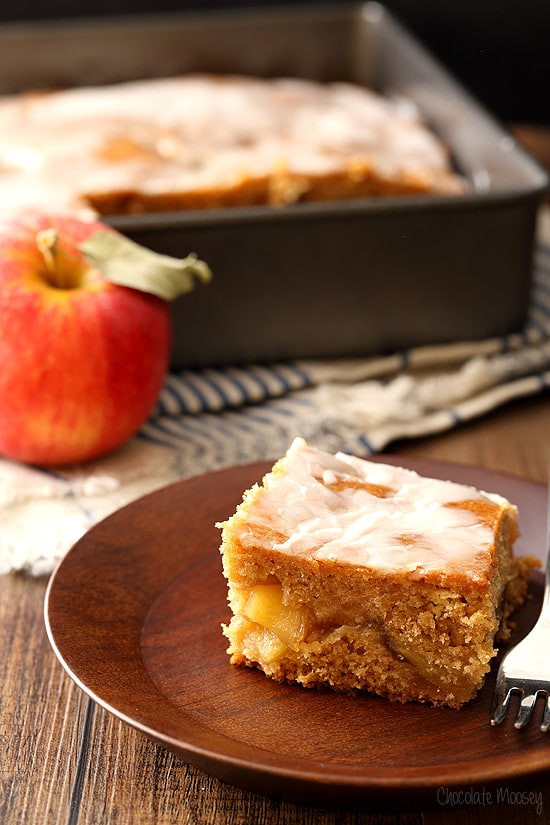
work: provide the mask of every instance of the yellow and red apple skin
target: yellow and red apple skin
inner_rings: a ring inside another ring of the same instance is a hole
[[[77,246],[105,225],[66,216],[24,216],[0,225],[0,454],[25,463],[47,466],[81,462],[101,456],[127,441],[150,415],[165,378],[171,343],[171,321],[167,303],[158,297],[108,282],[99,271],[88,265]],[[56,231],[63,253],[57,267],[65,268],[65,278],[83,282],[68,289],[55,286],[36,241],[37,233],[51,228]]]

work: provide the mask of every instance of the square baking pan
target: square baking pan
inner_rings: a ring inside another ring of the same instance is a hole
[[[0,31],[0,92],[10,93],[26,89],[97,84],[190,72],[241,73],[264,77],[290,76],[365,84],[388,97],[410,102],[450,149],[455,166],[467,179],[470,191],[460,196],[414,196],[303,204],[280,208],[266,206],[113,217],[108,222],[140,243],[167,254],[183,256],[192,250],[212,265],[214,281],[173,303],[174,335],[172,367],[183,368],[313,357],[339,357],[373,355],[429,344],[506,335],[523,327],[529,299],[537,207],[547,186],[546,174],[491,117],[378,2],[341,6],[297,6],[266,9],[5,25]]]

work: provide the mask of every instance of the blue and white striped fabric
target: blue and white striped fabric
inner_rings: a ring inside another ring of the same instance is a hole
[[[326,361],[299,361],[269,365],[251,365],[245,368],[207,369],[170,374],[152,419],[143,427],[140,437],[182,452],[208,468],[279,455],[297,433],[330,448],[371,453],[379,451],[397,438],[416,437],[443,430],[484,414],[514,398],[539,392],[550,387],[550,220],[546,221],[547,237],[542,236],[536,250],[535,271],[528,322],[522,332],[495,339],[416,348],[379,358]]]
[[[541,216],[542,231],[536,252],[535,270],[528,321],[523,332],[496,339],[417,348],[379,358],[330,361],[304,361],[242,368],[208,369],[169,375],[153,415],[134,439],[117,452],[87,466],[47,472],[0,460],[0,573],[24,569],[35,575],[48,574],[67,549],[94,523],[128,502],[177,479],[227,466],[277,457],[284,453],[295,436],[300,435],[321,448],[367,454],[380,451],[397,438],[414,438],[445,430],[482,415],[518,397],[535,394],[550,388],[550,214]]]

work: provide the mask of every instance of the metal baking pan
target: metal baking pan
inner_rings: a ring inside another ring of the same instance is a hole
[[[5,25],[0,31],[0,93],[38,87],[93,84],[194,71],[247,73],[259,76],[291,76],[364,83],[387,96],[411,100],[425,120],[449,146],[456,166],[471,184],[468,194],[447,198],[427,196],[296,205],[282,209],[256,207],[112,218],[110,223],[139,242],[167,254],[184,255],[193,250],[212,265],[214,281],[173,304],[174,329],[173,366],[177,368],[308,357],[372,355],[427,344],[504,335],[519,329],[525,320],[530,286],[536,211],[548,181],[543,171],[514,141],[378,2],[341,6],[280,8],[48,23]]]

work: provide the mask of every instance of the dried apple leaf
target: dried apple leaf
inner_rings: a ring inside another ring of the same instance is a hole
[[[196,280],[206,283],[211,280],[212,274],[209,266],[193,253],[181,259],[158,253],[140,245],[121,234],[107,231],[99,231],[90,236],[79,248],[90,264],[98,269],[107,279],[113,283],[153,294],[167,301],[171,301],[181,295],[193,290]]]

